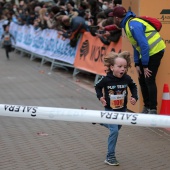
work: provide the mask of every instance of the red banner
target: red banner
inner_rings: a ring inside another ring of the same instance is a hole
[[[74,64],[74,67],[78,69],[90,72],[96,74],[101,75],[105,75],[105,69],[103,63],[103,56],[112,51],[119,53],[121,52],[122,42],[122,36],[117,43],[115,43],[111,42],[109,46],[103,44],[98,37],[96,37],[92,36],[89,32],[85,32],[82,37],[78,47],[76,56]]]

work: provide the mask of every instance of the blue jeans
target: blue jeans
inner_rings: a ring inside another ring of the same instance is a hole
[[[110,133],[108,139],[108,149],[106,159],[113,159],[115,156],[115,150],[118,137],[119,131],[120,130],[122,125],[110,124],[100,124],[103,126],[109,129]],[[121,108],[123,109],[116,110],[119,112],[126,112],[126,108]],[[105,108],[106,111],[115,111],[112,109],[107,109]]]

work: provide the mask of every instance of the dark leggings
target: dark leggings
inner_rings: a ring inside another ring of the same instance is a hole
[[[6,45],[4,46],[5,50],[7,59],[9,59],[9,52],[11,52],[11,45]]]
[[[150,56],[149,60],[148,69],[152,71],[152,76],[145,78],[144,76],[143,67],[141,61],[140,62],[140,66],[142,73],[139,78],[139,82],[141,89],[142,94],[145,107],[147,107],[151,109],[157,109],[157,93],[156,78],[157,72],[162,58],[164,53],[164,51],[161,51],[152,56]]]

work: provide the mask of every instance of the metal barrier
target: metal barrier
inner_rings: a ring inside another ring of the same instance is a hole
[[[89,72],[75,68],[74,67],[74,65],[72,65],[68,63],[67,63],[54,59],[44,56],[38,55],[40,54],[33,53],[29,51],[19,47],[17,47],[13,45],[13,46],[15,49],[15,51],[20,51],[20,56],[23,57],[25,53],[26,54],[30,55],[30,60],[32,61],[37,58],[41,59],[41,64],[39,65],[43,66],[45,63],[49,62],[51,63],[50,70],[51,71],[56,68],[62,68],[66,70],[67,72],[68,70],[68,68],[67,67],[74,68],[73,74],[73,77],[75,77],[79,74],[77,73],[84,72],[89,73]],[[96,74],[95,76],[94,85],[95,85],[97,81],[101,78],[101,75]]]

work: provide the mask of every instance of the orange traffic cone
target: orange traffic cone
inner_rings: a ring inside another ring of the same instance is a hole
[[[164,84],[163,92],[162,101],[160,112],[161,115],[170,115],[170,94],[168,84]]]

